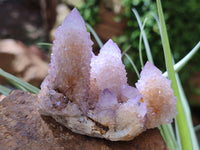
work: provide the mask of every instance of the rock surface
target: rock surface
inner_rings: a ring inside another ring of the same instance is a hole
[[[126,149],[133,150],[167,150],[167,148],[158,130],[159,129],[152,129],[145,132],[140,135],[133,140],[128,142],[113,142],[102,139],[94,138],[82,135],[76,134],[72,132],[66,128],[56,122],[51,117],[41,116],[37,110],[36,104],[37,96],[23,91],[16,90],[16,91],[11,92],[11,94],[0,102],[0,140],[1,150],[14,150],[18,149],[23,150],[31,149],[38,150],[69,150],[67,149],[80,150],[118,150]]]
[[[7,96],[4,95],[0,95],[0,101],[1,101]]]

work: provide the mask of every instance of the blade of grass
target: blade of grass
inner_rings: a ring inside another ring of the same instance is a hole
[[[178,132],[180,137],[180,141],[182,149],[185,150],[193,149],[192,142],[189,131],[189,127],[187,125],[187,121],[186,117],[181,100],[180,93],[179,93],[177,81],[175,75],[171,53],[167,32],[164,19],[162,8],[160,0],[157,0],[157,5],[159,17],[161,25],[161,35],[164,52],[165,57],[165,61],[166,65],[170,80],[172,81],[172,87],[175,95],[177,99],[177,109],[178,113],[176,119],[178,127]]]
[[[104,45],[103,44],[102,42],[96,33],[91,26],[87,23],[86,22],[86,26],[92,34],[97,42],[100,48]]]
[[[179,149],[177,147],[177,145],[174,134],[172,127],[172,125],[170,124],[165,124],[161,125],[160,127],[158,127],[160,131],[162,136],[168,147],[170,147],[171,150],[175,150]]]
[[[188,102],[183,90],[180,80],[178,76],[177,72],[181,70],[195,54],[196,54],[200,47],[200,40],[193,49],[183,58],[180,61],[174,65],[174,69],[176,73],[176,79],[177,77],[179,91],[183,105],[184,105],[184,109],[188,115],[187,117],[186,117],[190,132],[191,137],[193,142],[193,148],[195,149],[199,149],[197,138],[195,133],[194,130],[196,131],[196,128],[193,128],[192,120],[191,115],[191,114]],[[179,147],[181,147],[180,138],[178,131],[178,128],[177,121],[175,121],[176,127],[175,125],[176,129],[177,139]],[[160,32],[161,30],[161,28],[159,20],[153,13],[152,15],[155,19],[158,25]],[[163,75],[166,77],[168,76],[167,70]],[[200,130],[200,126],[199,124],[199,128]]]
[[[131,59],[129,55],[125,53],[124,54],[130,62],[137,75],[138,79],[140,77],[139,72],[136,66],[132,60]]]
[[[188,117],[186,117],[189,128],[190,127],[189,129],[193,131],[190,131],[190,132],[192,139],[193,143],[193,147],[196,149],[198,149],[198,144],[196,136],[193,128],[191,114],[189,107],[189,103],[188,105],[187,100],[184,94],[184,93],[181,83],[180,85],[180,80],[178,77],[178,84],[179,90],[181,97],[182,102],[184,106],[184,110],[186,111],[186,114],[189,114]],[[199,49],[200,47],[200,42],[198,42],[194,48],[183,58],[177,63],[174,65],[174,69],[176,73],[177,72],[181,70],[188,62],[196,53]],[[176,129],[177,139],[179,147],[181,147],[180,138],[178,131],[177,122],[178,121],[175,121],[176,127],[175,125]],[[160,32],[161,30],[161,26],[158,18],[153,14],[152,15],[155,19],[158,25]],[[163,76],[167,77],[168,75],[167,70],[164,74],[163,72]],[[178,75],[179,74],[175,75],[178,76]]]
[[[52,47],[54,45],[51,43],[45,43],[41,42],[36,44],[39,46],[48,46]]]
[[[159,126],[158,129],[159,129],[162,136],[166,144],[169,145],[169,143],[167,143],[167,138],[165,133],[164,132],[163,126]]]
[[[0,85],[0,93],[6,96],[8,96],[11,91],[11,90],[7,88],[4,86]]]
[[[130,44],[122,53],[122,57],[123,57],[125,53],[126,53],[130,50],[131,46]]]
[[[27,89],[15,82],[14,82],[11,80],[7,78],[8,81],[14,86],[18,89],[25,91],[27,91]]]
[[[26,82],[25,82],[18,78],[6,72],[0,68],[0,75],[4,77],[13,84],[16,84],[24,88],[30,92],[35,93],[33,94],[38,94],[39,93],[39,89],[34,86],[33,86],[30,84]]]
[[[153,17],[156,21],[160,32],[161,34],[161,27],[159,19],[160,18],[156,17],[158,16],[153,13],[151,13],[151,17],[152,15]]]
[[[199,146],[196,134],[195,135],[195,131],[192,121],[191,113],[187,98],[186,97],[181,83],[180,79],[178,75],[178,73],[176,73],[176,77],[178,85],[179,92],[181,97],[181,101],[183,105],[187,121],[187,125],[189,128],[190,137],[192,141],[193,148],[194,150],[198,150],[199,148]]]
[[[192,58],[197,52],[200,48],[200,40],[191,51],[183,58],[177,63],[174,65],[174,68],[175,72],[179,72]],[[160,22],[158,18],[155,14],[152,13],[151,15],[153,16],[156,21],[159,28],[161,34],[161,27]],[[163,76],[168,77],[168,75],[167,70],[164,74],[163,72]]]
[[[193,56],[197,53],[200,48],[200,40],[193,49],[183,58],[177,63],[174,65],[174,68],[175,72],[179,72],[188,62],[188,61],[192,59]],[[166,71],[163,75],[167,77],[168,75]]]
[[[178,148],[176,149],[182,150],[181,139],[180,140],[180,135],[178,127],[177,120],[175,118],[175,129],[176,137],[177,141],[176,139]]]
[[[140,30],[141,30],[144,43],[147,55],[149,61],[153,64],[154,64],[153,59],[151,53],[150,47],[148,41],[146,37],[146,35],[144,31],[142,31],[142,25],[139,14],[138,14],[137,10],[133,8],[132,10],[136,17]]]
[[[142,43],[142,34],[144,31],[144,29],[147,19],[146,17],[145,19],[141,29],[139,40],[139,55],[141,66],[142,69],[144,66],[144,64],[142,54],[142,47],[141,49]]]

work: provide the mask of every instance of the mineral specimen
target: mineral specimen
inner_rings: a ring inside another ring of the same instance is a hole
[[[162,76],[162,72],[149,62],[146,63],[140,75],[141,76],[137,83],[135,88],[127,84],[126,71],[121,59],[121,52],[117,45],[112,40],[108,40],[101,49],[99,55],[95,56],[92,51],[92,41],[90,40],[90,36],[86,29],[84,21],[77,10],[73,9],[65,19],[62,25],[57,29],[55,37],[48,76],[46,77],[41,86],[41,90],[38,96],[38,100],[39,110],[42,114],[51,116],[56,120],[74,132],[90,136],[104,138],[114,141],[125,140],[130,140],[142,132],[149,128],[153,128],[165,123],[171,123],[173,118],[176,116],[176,99],[170,86],[170,81]]]

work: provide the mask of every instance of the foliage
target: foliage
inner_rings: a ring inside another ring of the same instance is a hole
[[[163,8],[164,10],[167,14],[167,18],[168,30],[170,30],[169,35],[170,42],[173,49],[174,59],[177,61],[188,53],[191,47],[195,47],[193,46],[198,42],[200,33],[200,26],[196,23],[199,23],[200,17],[200,5],[199,1],[193,0],[187,0],[179,1],[181,0],[176,0],[172,2],[168,1],[163,1]],[[193,65],[195,62],[195,64],[200,63],[199,59],[200,55],[200,53],[198,53],[192,61],[192,63],[190,64],[190,68],[191,67],[196,70],[196,69],[200,70],[200,68]]]
[[[159,23],[163,48],[167,72],[168,72],[168,76],[171,81],[171,85],[173,89],[175,95],[177,99],[177,111],[178,113],[175,119],[175,127],[177,140],[177,146],[168,144],[170,139],[169,140],[165,138],[165,140],[170,149],[173,150],[184,149],[182,150],[195,149],[199,149],[196,135],[195,134],[192,122],[190,109],[188,109],[189,107],[186,98],[182,89],[181,83],[178,76],[178,73],[175,73],[173,63],[173,59],[168,38],[168,36],[167,32],[164,18],[161,4],[160,0],[157,0],[158,13],[159,17]],[[163,131],[163,133],[169,133],[172,131],[165,130],[167,131]]]
[[[175,0],[174,2],[168,1],[163,1],[163,8],[165,12],[165,16],[167,24],[167,29],[170,30],[169,35],[169,40],[171,44],[172,50],[173,55],[175,60],[176,61],[180,60],[183,56],[187,54],[191,48],[198,42],[200,33],[200,26],[197,26],[197,22],[199,22],[200,18],[200,3],[192,0],[186,1]],[[140,33],[138,29],[139,28],[136,20],[131,10],[133,7],[137,10],[140,15],[142,22],[147,17],[145,28],[145,32],[149,41],[151,50],[152,50],[152,54],[155,59],[155,64],[162,70],[164,70],[164,61],[163,63],[164,55],[160,54],[161,50],[161,44],[159,34],[159,29],[154,18],[151,14],[156,14],[156,2],[152,0],[121,0],[121,5],[124,7],[123,12],[120,17],[128,19],[127,24],[127,28],[124,32],[124,34],[119,37],[114,37],[114,40],[119,44],[122,49],[126,49],[130,44],[133,50],[130,55],[135,62],[138,67],[139,63],[137,59],[138,48],[139,49],[138,45]],[[191,70],[196,70],[196,69],[200,70],[200,68],[196,68],[194,64],[200,63],[199,56],[200,58],[200,54],[197,54],[190,64]],[[128,65],[131,67],[129,63]]]
[[[159,29],[156,23],[156,21],[153,15],[157,14],[156,1],[150,0],[121,0],[120,3],[123,8],[122,13],[116,17],[117,22],[122,19],[127,19],[127,27],[123,35],[117,37],[113,37],[113,40],[124,50],[128,48],[131,44],[131,53],[128,54],[135,62],[136,66],[140,66],[140,61],[136,58],[139,56],[137,55],[139,47],[139,39],[140,33],[138,24],[134,15],[131,10],[133,7],[137,10],[140,15],[142,21],[144,21],[146,17],[147,19],[144,29],[150,44],[151,51],[154,59],[156,56],[155,63],[163,72],[165,68],[165,65],[163,61],[164,55],[160,53],[162,49],[159,33]],[[174,0],[173,2],[169,1],[163,1],[163,8],[165,12],[165,16],[167,24],[167,29],[170,30],[169,35],[169,41],[170,41],[175,62],[176,62],[186,55],[193,46],[198,42],[200,33],[200,26],[197,26],[197,22],[199,22],[200,18],[200,3],[195,0],[190,0],[186,1]],[[97,18],[99,10],[99,0],[85,0],[85,2],[78,8],[85,21],[89,23],[92,27],[100,20]],[[190,68],[190,71],[196,70],[200,70],[200,68],[192,64],[200,63],[199,59],[200,55],[198,53],[187,67]],[[131,65],[129,61],[125,59],[124,63],[126,63],[127,69],[131,72]],[[188,72],[183,72],[185,80],[188,77]],[[144,49],[144,45],[142,48]]]
[[[130,44],[132,46],[132,50],[129,54],[132,58],[138,67],[140,63],[138,59],[137,60],[138,55],[140,30],[138,30],[139,28],[137,21],[134,15],[131,10],[134,8],[137,10],[140,15],[141,20],[144,21],[146,17],[147,19],[145,25],[145,32],[149,41],[151,49],[152,49],[152,55],[155,56],[161,51],[161,43],[159,39],[159,29],[157,25],[156,26],[156,21],[152,15],[152,14],[156,14],[157,10],[156,7],[156,3],[151,0],[122,0],[121,3],[123,7],[123,12],[120,16],[121,18],[125,18],[128,20],[127,23],[127,27],[125,31],[124,30],[124,34],[118,37],[114,37],[114,41],[118,43],[122,49],[126,49]],[[160,68],[164,66],[162,59],[163,60],[164,58],[162,54],[160,58],[155,59],[155,63],[160,65],[157,66]],[[127,65],[131,67],[129,64],[125,64]],[[163,63],[158,63],[158,62],[162,62]],[[146,61],[145,59],[144,62]]]
[[[81,15],[87,23],[88,23],[92,26],[94,26],[99,20],[98,16],[97,18],[99,10],[98,3],[100,2],[97,0],[85,0],[84,4],[83,2],[82,4],[79,8],[78,6],[78,9]]]

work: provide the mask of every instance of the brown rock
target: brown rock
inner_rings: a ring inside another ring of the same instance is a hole
[[[45,61],[42,60],[43,57],[45,57],[40,51],[39,49],[34,46],[30,47],[28,47],[21,42],[10,39],[5,39],[0,41],[0,68],[1,68],[10,73],[36,86],[39,86],[46,75],[47,75],[48,65]],[[0,78],[0,82],[2,82],[3,78]]]
[[[1,101],[7,96],[4,95],[0,95],[0,101]]]
[[[52,118],[45,116],[40,116],[37,110],[37,96],[29,93],[17,90],[12,92],[9,96],[3,99],[0,103],[0,140],[1,150],[11,150],[18,149],[23,150],[27,149],[42,150],[66,150],[70,149],[77,150],[115,150],[120,150],[124,149],[133,150],[167,150],[167,148],[158,130],[159,129],[155,129],[149,130],[140,135],[133,140],[128,142],[113,142],[102,139],[99,139],[77,134],[73,133],[69,130],[56,122]]]

